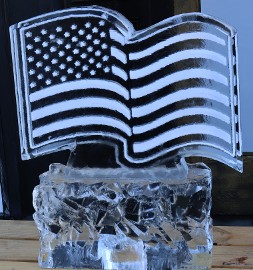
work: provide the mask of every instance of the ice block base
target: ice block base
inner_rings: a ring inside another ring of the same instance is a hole
[[[174,170],[163,167],[146,169],[131,169],[127,168],[111,169],[77,169],[59,164],[51,164],[49,171],[40,176],[40,185],[34,188],[33,201],[35,210],[34,219],[40,232],[40,244],[39,265],[44,268],[79,268],[102,269],[137,270],[198,269],[211,269],[212,241],[212,221],[210,217],[211,203],[211,170],[202,163],[198,163]]]

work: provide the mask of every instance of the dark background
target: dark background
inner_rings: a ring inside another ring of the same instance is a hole
[[[65,151],[27,161],[22,161],[20,157],[20,151],[17,118],[11,56],[8,27],[18,22],[35,16],[44,13],[75,6],[86,5],[99,5],[114,9],[121,13],[131,21],[136,29],[142,29],[170,16],[184,12],[200,11],[200,5],[198,0],[79,0],[0,0],[0,103],[0,160],[2,168],[2,188],[4,208],[3,218],[10,219],[30,219],[34,211],[32,204],[32,193],[34,186],[39,183],[39,175],[48,170],[49,164],[58,162],[66,165],[69,155],[69,151]],[[253,185],[252,177],[253,175],[253,158],[248,154],[244,156],[245,161],[244,172],[243,174],[238,173],[224,165],[214,161],[208,160],[203,160],[211,167],[213,174],[213,206],[212,215],[214,219],[214,224],[219,225],[253,225],[253,197],[251,192]],[[99,155],[89,156],[90,161],[93,165],[97,162],[102,166],[106,159],[104,148],[98,147]],[[199,161],[199,159],[188,159],[189,162]],[[97,161],[97,156],[101,159]]]

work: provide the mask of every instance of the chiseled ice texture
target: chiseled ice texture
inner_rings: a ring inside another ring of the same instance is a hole
[[[212,221],[210,217],[211,201],[211,170],[202,163],[192,164],[175,170],[162,167],[146,169],[131,169],[127,168],[111,169],[76,169],[59,164],[52,164],[48,172],[41,175],[40,184],[34,189],[33,200],[35,210],[34,219],[40,232],[41,248],[39,258],[39,266],[46,268],[55,268],[53,267],[104,269],[135,270],[200,269],[211,269],[212,239]]]

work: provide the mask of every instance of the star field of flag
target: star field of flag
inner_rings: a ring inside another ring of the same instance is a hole
[[[88,19],[90,20],[85,19],[76,21],[72,19],[63,20],[59,26],[56,22],[43,25],[34,29],[29,29],[25,32],[26,54],[30,90],[31,92],[68,81],[89,78],[97,78],[107,76],[111,72],[110,63],[110,48],[107,42],[109,34],[109,29],[104,20],[93,18]]]

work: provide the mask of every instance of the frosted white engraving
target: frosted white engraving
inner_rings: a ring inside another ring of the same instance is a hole
[[[109,100],[105,98],[91,98],[87,97],[85,98],[81,98],[77,100],[68,100],[60,102],[55,107],[55,103],[32,111],[31,115],[32,121],[33,121],[61,112],[82,108],[103,108],[107,109],[114,108],[114,110],[118,112],[124,116],[128,119],[130,119],[130,111],[128,107],[124,104],[118,101],[114,100]]]
[[[154,92],[158,91],[163,88],[174,83],[189,79],[205,79],[218,82],[219,83],[223,84],[228,87],[228,78],[225,76],[217,72],[212,70],[201,69],[197,68],[199,69],[194,69],[179,71],[174,73],[174,74],[166,76],[155,81],[137,88],[132,88],[131,91],[131,97],[134,98],[145,97],[143,96],[151,94]],[[134,79],[138,79],[143,77],[137,75],[136,78],[131,78]]]
[[[200,50],[192,49],[191,50],[187,50],[175,53],[166,57],[162,59],[160,59],[156,62],[144,67],[144,68],[133,70],[130,71],[130,78],[135,79],[143,77],[149,75],[159,69],[163,68],[179,61],[180,61],[193,58],[193,59],[197,58],[201,58],[205,57],[207,59],[213,60],[218,62],[224,65],[225,66],[227,65],[227,61],[225,57],[220,54],[211,51],[199,49]]]
[[[226,106],[230,105],[229,104],[229,100],[228,97],[220,93],[213,90],[208,89],[204,88],[191,88],[193,89],[180,90],[174,93],[168,95],[159,99],[138,107],[133,107],[132,111],[132,115],[135,117],[141,117],[156,111],[164,107],[177,102],[184,100],[198,98],[202,98],[214,100],[214,101],[219,102]]]

